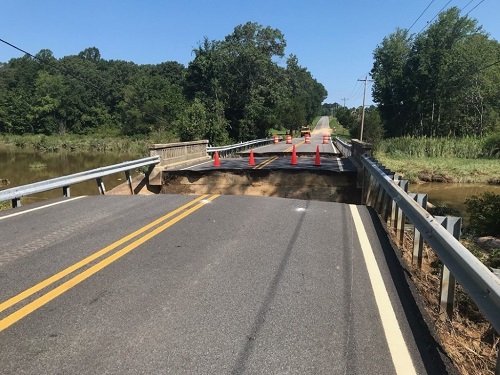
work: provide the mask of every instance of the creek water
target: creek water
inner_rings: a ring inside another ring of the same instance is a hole
[[[411,184],[408,190],[414,193],[424,193],[428,195],[428,201],[437,206],[446,206],[460,211],[462,217],[467,221],[468,217],[466,210],[465,200],[474,196],[480,195],[486,192],[490,192],[500,195],[500,185],[478,184],[448,183],[425,183],[421,184]]]
[[[138,159],[140,157],[124,154],[85,152],[71,152],[66,150],[56,153],[43,153],[31,150],[0,146],[0,190],[19,186],[48,179],[62,176],[132,160]],[[91,180],[71,186],[71,196],[88,195],[99,195],[96,180]],[[22,198],[22,205],[62,196],[62,189],[57,189]],[[124,172],[104,177],[103,181],[107,191],[125,182],[125,174]],[[42,168],[35,168],[36,166],[46,165]],[[132,176],[136,172],[132,171]]]

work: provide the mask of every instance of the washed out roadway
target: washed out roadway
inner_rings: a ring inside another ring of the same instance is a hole
[[[376,374],[443,373],[447,371],[439,351],[419,313],[393,251],[368,208],[334,203],[245,196],[206,196],[187,206],[196,196],[149,195],[145,196],[100,196],[54,201],[52,206],[32,205],[0,213],[0,304],[20,296],[18,301],[0,312],[0,371],[3,375],[16,374]],[[385,289],[389,306],[380,306],[379,288]],[[99,251],[102,255],[78,267],[69,268]],[[404,345],[394,347],[394,337],[399,333]],[[374,281],[373,266],[378,271],[381,282]],[[393,314],[396,324],[386,321]]]

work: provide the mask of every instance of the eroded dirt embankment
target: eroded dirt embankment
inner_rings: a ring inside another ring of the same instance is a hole
[[[353,203],[360,203],[360,191],[356,187],[356,172],[330,173],[293,172],[262,170],[225,170],[223,171],[206,171],[202,172],[188,171],[163,172],[161,193],[180,194],[201,194],[250,195],[318,200],[334,202]]]

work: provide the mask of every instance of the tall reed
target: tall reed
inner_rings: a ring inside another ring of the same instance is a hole
[[[485,155],[485,138],[472,136],[461,138],[428,138],[426,137],[418,138],[408,136],[404,137],[386,139],[380,142],[376,150],[392,156],[427,157],[433,158],[452,157],[475,159],[486,157],[491,157],[491,155]]]

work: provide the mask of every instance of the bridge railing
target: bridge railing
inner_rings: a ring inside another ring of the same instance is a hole
[[[266,138],[262,139],[254,140],[236,144],[218,147],[207,147],[206,152],[213,155],[217,151],[220,157],[227,157],[233,155],[238,152],[246,150],[258,145],[265,145],[273,143],[274,139],[272,138]]]
[[[150,156],[160,156],[160,167],[167,169],[177,168],[185,164],[197,162],[201,162],[206,159],[210,159],[207,153],[208,140],[198,140],[200,141],[180,142],[165,144],[153,144],[149,146]]]
[[[3,190],[0,191],[0,201],[4,201],[11,200],[13,209],[21,205],[21,197],[60,188],[63,188],[63,196],[70,197],[70,186],[79,183],[94,179],[96,180],[100,194],[105,194],[105,187],[101,177],[121,172],[125,172],[126,179],[132,195],[133,193],[130,171],[140,167],[154,165],[160,162],[159,156],[154,156],[131,161],[127,161],[122,163],[81,172],[21,186]]]
[[[381,216],[383,220],[388,221],[396,228],[397,243],[402,244],[404,232],[404,223],[407,218],[413,225],[415,230],[413,258],[413,263],[421,266],[422,250],[422,241],[426,242],[433,250],[442,262],[440,297],[440,314],[442,318],[451,317],[453,312],[455,283],[457,280],[496,331],[500,333],[500,279],[495,275],[466,248],[459,242],[458,238],[460,233],[461,219],[449,217],[433,217],[425,208],[427,204],[426,197],[420,194],[411,195],[406,192],[409,181],[398,180],[371,157],[362,154],[360,161],[363,166],[363,198],[366,205],[373,207]],[[497,361],[497,374],[500,367],[500,361]]]
[[[351,148],[352,148],[351,144],[348,143],[342,140],[338,137],[335,137],[333,141],[333,142],[342,154],[343,156],[347,157],[351,156]]]

